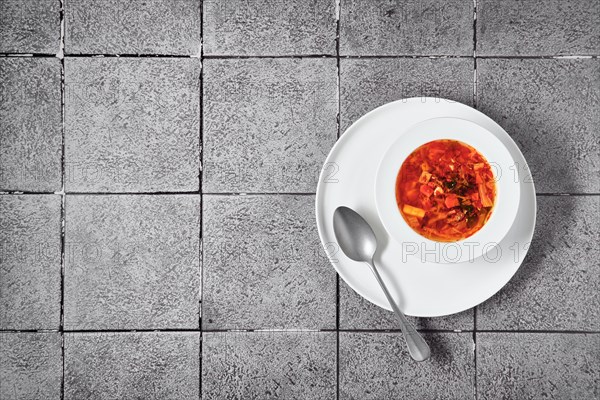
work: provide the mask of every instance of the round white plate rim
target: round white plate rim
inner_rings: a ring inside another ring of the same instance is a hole
[[[390,309],[379,288],[374,286],[374,278],[365,275],[364,270],[360,270],[360,284],[355,283],[347,270],[351,268],[353,274],[357,275],[358,264],[351,261],[341,253],[334,257],[330,255],[331,246],[335,241],[330,226],[325,228],[321,209],[326,205],[324,196],[325,188],[323,184],[326,172],[338,153],[352,137],[354,131],[361,128],[362,124],[382,112],[391,111],[395,108],[408,108],[421,106],[429,109],[418,109],[429,115],[407,125],[405,129],[417,122],[430,118],[443,117],[454,117],[463,118],[484,126],[491,131],[513,152],[517,154],[524,170],[528,170],[526,162],[520,150],[512,138],[495,122],[479,111],[460,103],[443,99],[419,97],[399,100],[386,104],[371,111],[356,121],[336,143],[331,150],[320,173],[315,202],[316,220],[320,240],[334,268],[346,283],[360,295],[369,301],[385,309]],[[392,291],[396,293],[395,297],[403,310],[409,315],[425,317],[433,317],[453,314],[467,309],[479,304],[495,294],[509,281],[519,268],[528,251],[527,245],[532,240],[536,220],[537,208],[534,183],[531,181],[522,187],[521,196],[526,196],[528,210],[522,211],[528,220],[526,231],[521,234],[528,242],[523,242],[524,248],[518,251],[512,266],[508,266],[508,271],[503,270],[504,276],[489,289],[483,292],[479,291],[476,296],[469,300],[463,300],[452,305],[435,302],[429,304],[425,307],[409,302],[410,296],[406,296],[402,300],[402,291],[398,292],[393,286],[398,282],[390,277],[390,273],[384,270],[382,275],[388,286],[392,286]],[[326,218],[328,225],[331,218]],[[468,263],[456,264],[462,266]],[[328,229],[328,236],[324,233]]]
[[[515,162],[509,151],[492,132],[469,120],[451,117],[440,117],[427,119],[406,128],[385,152],[380,160],[375,179],[375,197],[378,213],[389,236],[400,242],[404,241],[415,243],[418,247],[433,248],[444,254],[445,247],[457,248],[456,258],[437,257],[441,263],[463,262],[483,256],[483,247],[472,248],[468,245],[472,242],[500,242],[509,231],[517,214],[520,198],[520,184],[506,173]],[[473,146],[484,155],[488,161],[506,171],[497,175],[498,201],[490,219],[481,230],[471,237],[456,242],[442,243],[426,239],[410,228],[398,211],[395,195],[396,178],[399,170],[398,160],[403,160],[418,147],[428,142],[441,139],[459,140]],[[417,129],[429,132],[412,136]],[[501,232],[497,236],[492,232]]]

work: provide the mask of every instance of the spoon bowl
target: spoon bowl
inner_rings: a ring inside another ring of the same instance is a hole
[[[377,239],[371,227],[358,213],[347,207],[337,207],[334,213],[333,220],[334,233],[343,252],[352,260],[362,262],[372,260],[377,247]]]

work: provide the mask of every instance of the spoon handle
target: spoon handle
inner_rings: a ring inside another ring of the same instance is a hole
[[[400,322],[400,326],[402,331],[410,354],[413,359],[417,361],[422,361],[427,360],[430,356],[430,348],[423,338],[415,329],[402,312],[392,297],[376,268],[374,262],[365,262],[370,266],[372,271],[380,285],[387,299],[398,318]]]

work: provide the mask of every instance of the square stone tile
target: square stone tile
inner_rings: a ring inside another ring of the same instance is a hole
[[[527,257],[517,273],[504,289],[477,308],[477,329],[489,330],[580,330],[600,331],[600,250],[598,246],[600,242],[600,196],[545,196],[538,198],[538,208],[536,232]],[[527,244],[518,244],[521,251]]]
[[[67,0],[65,7],[66,30],[65,35],[65,50],[67,54],[149,54],[172,55],[200,55],[201,43],[201,0],[157,0],[131,1],[109,0],[100,1],[88,0]]]
[[[314,214],[314,196],[260,195],[238,196],[211,196],[203,197],[203,246],[204,250],[203,311],[202,328],[209,329],[334,329],[336,317],[336,281],[335,274],[319,241]]]
[[[59,53],[60,41],[60,2],[55,0],[1,0],[0,5],[0,53],[39,53],[53,55]]]
[[[0,329],[17,330],[58,329],[60,325],[61,299],[61,200],[59,196],[51,195],[0,195]]]
[[[336,399],[336,332],[220,332],[218,333],[203,333],[202,366],[202,398],[207,400],[218,399]]]
[[[424,335],[431,349],[432,355],[430,359],[418,364],[410,357],[401,333],[355,333],[341,332],[339,338],[339,399],[369,400],[438,399],[475,399],[475,374],[473,337],[471,333],[429,333]]]
[[[573,0],[569,1],[551,0],[525,1],[517,0],[477,0],[477,55],[520,56],[586,55],[598,55],[600,51],[600,3],[596,0]]]
[[[0,398],[4,400],[61,400],[62,360],[62,338],[60,333],[14,333],[0,332]]]
[[[522,333],[509,333],[477,333],[477,376],[478,396],[480,400],[505,399],[597,399],[599,394],[600,360],[600,334]]]
[[[385,310],[373,304],[359,295],[344,282],[340,279],[339,292],[339,319],[340,329],[357,330],[396,330],[400,329],[397,318],[393,312]],[[432,318],[426,318],[408,317],[417,329],[434,330],[473,330],[474,322],[474,309],[469,310],[456,314],[444,317]]]
[[[200,60],[190,58],[68,58],[65,62],[66,95],[65,102],[66,123],[65,134],[66,190],[73,192],[140,192],[195,191],[199,190],[200,116]]]
[[[200,197],[193,195],[108,195],[92,196],[70,195],[66,201],[65,265],[65,330],[99,329],[195,329],[199,328],[200,275]]]
[[[341,4],[340,29],[340,55],[347,55],[458,55],[469,56],[473,54],[474,46],[473,35],[474,3],[470,0],[451,0],[447,1],[425,0],[394,0],[382,1],[360,0],[343,0]]]
[[[0,59],[0,191],[56,192],[61,189],[62,119],[61,114],[61,67],[60,60],[53,58],[10,57]]]
[[[263,192],[314,193],[322,164],[337,138],[337,125],[338,95],[336,61],[332,59],[240,59],[212,60],[205,60],[204,85],[204,158],[203,191],[211,193],[218,192]]]
[[[292,0],[270,0],[257,2],[242,0],[221,1],[217,0],[206,0],[204,4],[203,19],[204,55],[293,55],[336,54],[336,32],[337,28],[336,13],[336,0],[314,0],[310,1]]]
[[[341,132],[345,131],[351,124],[368,112],[386,103],[404,98],[417,97],[433,97],[440,101],[450,100],[472,105],[473,99],[474,61],[469,59],[450,59],[438,58],[400,59],[381,58],[377,59],[340,59],[340,98]]]
[[[152,399],[197,400],[199,396],[199,384],[200,336],[199,332],[172,332],[110,333],[65,333],[65,400],[96,399]]]
[[[597,138],[600,127],[600,59],[485,59],[477,61],[478,87],[478,108],[501,124],[518,144],[527,159],[538,193],[600,193],[600,143]]]

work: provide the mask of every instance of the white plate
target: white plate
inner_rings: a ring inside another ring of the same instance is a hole
[[[350,260],[338,249],[333,232],[332,217],[335,209],[342,204],[355,209],[371,224],[378,238],[379,245],[375,260],[390,291],[404,312],[409,315],[425,317],[443,316],[464,311],[486,300],[502,288],[518,269],[526,254],[533,235],[537,208],[533,183],[523,155],[508,134],[495,122],[475,109],[459,103],[436,98],[412,98],[389,103],[370,112],[357,121],[345,132],[332,149],[321,172],[316,195],[316,209],[317,225],[321,241],[335,269],[348,285],[364,298],[385,309],[391,309],[375,279],[366,265]],[[515,166],[512,170],[520,184],[520,205],[515,222],[506,236],[494,249],[482,257],[458,264],[444,264],[427,261],[406,254],[399,243],[389,237],[378,216],[375,201],[375,181],[377,169],[385,153],[403,131],[424,120],[442,117],[452,117],[472,121],[494,134],[508,150],[515,161]]]
[[[432,118],[416,124],[407,129],[393,127],[389,128],[397,139],[386,152],[378,168],[375,183],[375,199],[380,218],[389,235],[402,245],[404,252],[441,263],[458,263],[477,258],[488,252],[507,235],[517,214],[520,197],[520,184],[510,169],[516,164],[509,151],[496,136],[486,129],[470,121],[456,118]],[[437,242],[426,238],[414,231],[406,222],[399,211],[396,196],[396,182],[398,173],[403,162],[415,149],[426,143],[441,139],[448,139],[460,141],[473,147],[482,154],[490,164],[495,180],[497,195],[492,213],[486,224],[475,234],[465,239],[450,243]]]

